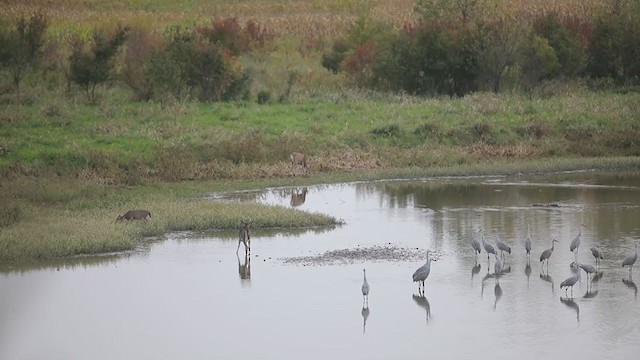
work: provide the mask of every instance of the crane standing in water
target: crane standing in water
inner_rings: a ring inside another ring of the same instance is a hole
[[[568,288],[571,287],[571,295],[573,298],[573,287],[580,279],[580,275],[581,271],[578,267],[578,271],[576,271],[573,275],[561,282],[560,287],[560,289],[565,288],[565,295],[567,295]]]
[[[366,300],[366,306],[368,309],[368,301],[369,297],[370,287],[369,283],[367,282],[366,273],[366,269],[363,269],[364,280],[361,288],[363,296],[363,309],[365,306],[365,298]]]
[[[581,241],[582,228],[587,226],[581,223],[580,228],[578,235],[574,238],[570,244],[570,251],[573,252],[575,251],[576,256],[577,256],[579,248]]]
[[[418,290],[419,294],[424,294],[424,283],[425,281],[428,277],[430,273],[430,267],[431,263],[430,254],[429,250],[427,250],[427,259],[426,264],[422,266],[415,271],[412,276],[413,282],[418,282],[419,286]],[[422,288],[421,289],[420,284],[422,284]]]
[[[600,262],[600,260],[603,260],[604,258],[603,252],[601,250],[598,245],[595,246],[590,248],[590,250],[592,254],[596,260],[596,266],[598,266]]]
[[[474,251],[474,254],[477,260],[477,255],[481,253],[481,248],[480,244],[477,239],[475,234],[472,233],[471,244],[472,247]],[[484,230],[482,229],[481,229],[476,233],[478,234]]]
[[[529,263],[530,259],[530,254],[532,246],[532,241],[530,229],[530,224],[528,224],[528,227],[527,236],[525,240],[525,244],[524,244],[527,256],[527,260]]]
[[[559,242],[555,239],[552,239],[552,247],[543,251],[540,256],[540,262],[541,262],[543,266],[544,264],[545,259],[547,263],[547,270],[548,268],[549,259],[552,254],[554,250],[555,242]]]
[[[501,257],[504,257],[503,252],[507,252],[507,253],[511,254],[511,249],[507,244],[502,241],[498,233],[496,236],[496,245],[498,249],[501,253]]]
[[[487,258],[489,262],[489,258],[490,254],[492,254],[496,255],[497,253],[494,247],[490,244],[485,241],[484,235],[483,233],[481,238],[482,240],[482,244],[484,248],[486,253],[487,253]]]
[[[625,258],[622,263],[622,267],[629,266],[629,271],[630,277],[632,272],[633,266],[637,259],[638,255],[637,250],[638,245],[636,242],[635,247],[635,251],[633,255],[630,255]]]

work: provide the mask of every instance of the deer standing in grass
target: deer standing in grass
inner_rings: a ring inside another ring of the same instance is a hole
[[[290,160],[292,164],[292,171],[295,176],[295,171],[296,169],[299,165],[303,167],[304,174],[306,175],[308,170],[307,158],[304,154],[297,152],[293,152],[289,157]]]
[[[150,220],[151,220],[151,213],[147,210],[129,210],[123,215],[119,215],[116,220],[116,223],[125,220],[129,221],[130,220],[143,220],[146,222]]]
[[[241,243],[243,243],[245,248],[245,255],[251,254],[250,253],[250,238],[251,234],[250,227],[251,222],[242,222],[239,232],[239,239],[238,246],[236,252],[237,255]]]

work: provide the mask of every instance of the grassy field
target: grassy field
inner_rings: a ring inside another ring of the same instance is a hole
[[[273,0],[168,2],[139,0],[110,2],[69,0],[44,3],[44,1],[0,1],[0,12],[10,19],[42,9],[51,21],[50,36],[64,38],[69,32],[89,34],[94,27],[111,27],[120,22],[159,32],[173,24],[197,25],[224,18],[255,19],[277,36],[270,47],[242,56],[242,65],[253,70],[252,94],[267,88],[276,100],[286,93],[285,101],[213,103],[186,101],[164,103],[132,101],[130,92],[117,80],[99,88],[97,101],[89,103],[81,91],[66,92],[60,88],[58,74],[33,74],[25,79],[21,92],[15,95],[8,73],[0,71],[0,264],[129,250],[139,246],[143,239],[181,230],[234,230],[242,220],[251,219],[256,227],[300,228],[337,225],[341,221],[326,215],[248,204],[231,204],[199,198],[205,192],[358,180],[407,177],[534,173],[596,168],[638,170],[640,166],[640,93],[631,89],[592,91],[583,83],[546,84],[534,95],[477,93],[460,98],[425,98],[348,88],[343,75],[332,74],[321,66],[321,54],[359,17],[365,16],[400,27],[415,20],[414,1],[315,1]],[[600,6],[598,1],[517,1],[507,2],[521,13],[525,8],[544,13],[551,10],[584,16]],[[154,215],[153,222],[114,224],[116,216],[132,208],[148,208]],[[294,176],[287,159],[296,150],[310,156],[310,177]]]

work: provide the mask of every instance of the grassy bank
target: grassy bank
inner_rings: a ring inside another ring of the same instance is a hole
[[[16,222],[0,229],[0,262],[18,262],[59,258],[84,254],[95,254],[117,252],[134,249],[142,239],[156,237],[161,239],[165,234],[175,231],[202,230],[218,229],[223,230],[235,230],[241,221],[251,221],[255,228],[301,228],[336,225],[340,221],[328,215],[305,212],[287,208],[262,205],[250,203],[231,203],[202,199],[166,198],[157,192],[154,196],[140,198],[135,203],[124,203],[117,206],[110,204],[104,207],[77,209],[77,202],[71,201],[68,205],[39,206],[22,202],[14,203],[20,214]],[[153,220],[147,223],[138,221],[119,223],[114,222],[117,215],[137,205],[149,209],[153,216]]]
[[[143,239],[156,237],[162,239],[165,234],[175,231],[216,229],[230,231],[233,237],[240,221],[252,220],[255,229],[283,228],[290,229],[337,225],[341,221],[327,215],[303,212],[287,208],[260,205],[248,202],[227,202],[205,199],[198,195],[211,192],[261,188],[272,186],[305,185],[366,180],[447,176],[464,176],[532,174],[582,170],[640,171],[640,157],[622,157],[618,158],[572,158],[513,161],[485,161],[470,165],[454,165],[446,167],[420,168],[392,168],[353,172],[333,172],[317,173],[308,177],[256,179],[240,181],[214,181],[159,183],[145,186],[123,187],[107,187],[75,179],[53,178],[32,179],[22,178],[3,182],[0,198],[5,206],[0,210],[3,221],[0,227],[0,263],[19,263],[37,260],[49,260],[84,254],[98,254],[131,250],[140,245]],[[129,208],[147,208],[154,215],[150,223],[136,222],[115,224],[114,219]]]
[[[414,167],[449,167],[453,165],[471,165],[482,159],[522,160],[561,157],[640,156],[640,93],[576,91],[548,98],[529,99],[514,95],[477,94],[458,99],[427,99],[387,95],[376,96],[352,91],[331,95],[327,93],[289,104],[259,105],[255,103],[176,104],[164,109],[154,103],[129,103],[114,105],[88,106],[65,98],[35,101],[29,105],[0,105],[0,174],[6,178],[16,175],[73,177],[98,184],[109,185],[198,180],[241,179],[290,176],[287,155],[296,150],[311,156],[310,167],[313,172]]]

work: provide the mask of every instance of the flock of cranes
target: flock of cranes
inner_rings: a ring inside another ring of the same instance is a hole
[[[569,265],[573,274],[569,277],[560,283],[560,289],[564,289],[567,296],[570,289],[572,297],[573,295],[573,287],[577,282],[581,281],[581,271],[585,272],[587,276],[587,285],[593,278],[594,274],[597,274],[597,268],[604,257],[604,253],[597,244],[589,249],[596,261],[596,266],[588,264],[582,264],[577,261],[579,248],[582,240],[582,230],[587,226],[581,223],[579,232],[574,239],[570,242],[569,250],[575,254],[576,260]],[[497,284],[504,269],[504,262],[502,261],[505,252],[511,255],[511,248],[501,240],[499,235],[496,236],[496,242],[495,247],[485,239],[483,228],[471,235],[471,246],[477,259],[483,248],[487,255],[487,262],[492,254],[495,257],[494,274]],[[429,276],[431,267],[431,259],[429,250],[427,250],[427,259],[425,264],[417,269],[412,275],[412,281],[418,283],[418,295],[424,297],[425,291],[425,282]],[[543,270],[545,262],[548,270],[549,262],[555,248],[555,244],[560,242],[555,239],[551,239],[551,247],[542,251],[539,259]],[[631,277],[633,266],[637,260],[638,254],[637,250],[638,245],[636,242],[634,253],[625,257],[622,263],[622,267],[629,267],[629,276]],[[362,285],[363,303],[363,309],[368,307],[368,303],[370,287],[366,277],[366,270],[363,269],[364,280]],[[532,241],[530,225],[528,225],[524,246],[527,258],[527,263],[529,265],[532,247]],[[477,236],[480,233],[481,239],[479,242]]]

